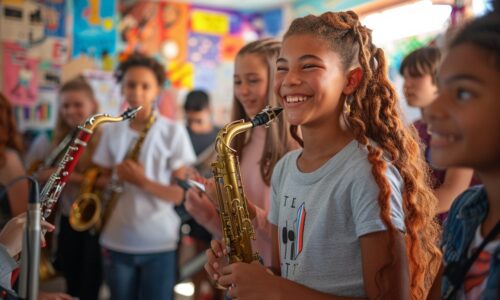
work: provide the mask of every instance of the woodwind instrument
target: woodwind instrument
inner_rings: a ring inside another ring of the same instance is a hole
[[[72,131],[67,134],[64,138],[49,154],[43,161],[41,160],[34,161],[30,166],[27,171],[27,175],[36,175],[37,172],[43,169],[49,168],[55,165],[57,159],[69,145],[75,135],[76,131]]]
[[[278,107],[272,108],[268,106],[251,120],[247,122],[243,120],[235,121],[224,126],[219,132],[216,138],[215,147],[217,155],[216,161],[212,165],[216,189],[221,223],[224,241],[229,250],[229,259],[230,263],[239,262],[244,262],[249,263],[255,260],[259,260],[258,253],[252,252],[251,240],[255,240],[255,233],[249,217],[247,205],[247,200],[244,194],[240,176],[240,169],[238,157],[236,151],[231,147],[231,143],[235,136],[251,129],[254,127],[262,125],[269,127],[271,122],[278,116],[282,109]]]
[[[42,218],[45,219],[50,215],[54,206],[55,205],[71,174],[93,133],[93,130],[102,123],[111,122],[120,122],[134,117],[141,107],[136,108],[125,111],[120,117],[113,117],[107,114],[98,114],[87,119],[83,125],[78,126],[78,130],[75,137],[69,146],[64,155],[59,162],[57,169],[50,177],[42,190],[40,198]]]
[[[82,186],[82,192],[72,205],[70,212],[69,222],[72,228],[77,231],[85,231],[93,228],[98,231],[102,231],[114,210],[117,201],[123,190],[122,183],[115,178],[112,178],[106,189],[99,195],[90,190],[90,182]],[[132,149],[128,154],[126,158],[137,162],[143,143],[148,132],[156,118],[156,111],[153,111],[146,126],[140,134]],[[92,181],[93,178],[88,178]]]

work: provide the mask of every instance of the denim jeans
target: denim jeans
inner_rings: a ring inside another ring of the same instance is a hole
[[[145,300],[154,300],[173,299],[173,289],[176,278],[176,252],[174,251],[146,254],[129,254],[118,252],[103,248],[103,263],[105,279],[111,291],[111,300],[134,300],[138,299]]]

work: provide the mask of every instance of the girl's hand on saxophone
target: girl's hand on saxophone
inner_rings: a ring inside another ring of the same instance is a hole
[[[116,166],[116,172],[120,180],[128,182],[137,186],[143,186],[148,180],[145,175],[144,168],[141,164],[129,159],[127,159],[120,164]]]
[[[244,263],[240,262],[231,264],[226,266],[222,269],[222,276],[218,279],[218,283],[223,286],[229,287],[229,291],[228,296],[233,299],[247,300],[268,299],[280,299],[279,290],[281,278],[282,277],[276,276],[267,268],[257,261],[250,263]]]
[[[222,241],[216,240],[211,240],[211,248],[206,250],[207,262],[204,266],[205,269],[209,275],[209,277],[213,279],[219,285],[218,279],[222,277],[222,269],[228,265],[228,252],[225,245]],[[224,285],[223,285],[223,287],[229,287]]]

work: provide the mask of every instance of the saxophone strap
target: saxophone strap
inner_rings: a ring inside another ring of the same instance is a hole
[[[140,150],[145,139],[147,135],[147,134],[154,123],[156,119],[157,115],[157,111],[153,110],[144,129],[139,133],[139,136],[134,145],[130,154],[128,157],[135,161],[137,161]]]

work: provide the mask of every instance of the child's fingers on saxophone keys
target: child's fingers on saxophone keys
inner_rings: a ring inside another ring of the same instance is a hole
[[[227,254],[227,251],[222,243],[218,240],[212,240],[211,243],[211,250],[213,251],[217,258],[219,258]]]
[[[204,266],[204,267],[209,276],[212,277],[216,282],[220,276],[218,272],[217,271],[218,264],[216,261],[217,259],[215,255],[212,250],[213,249],[207,249],[205,253],[206,253],[207,258],[207,262]]]

